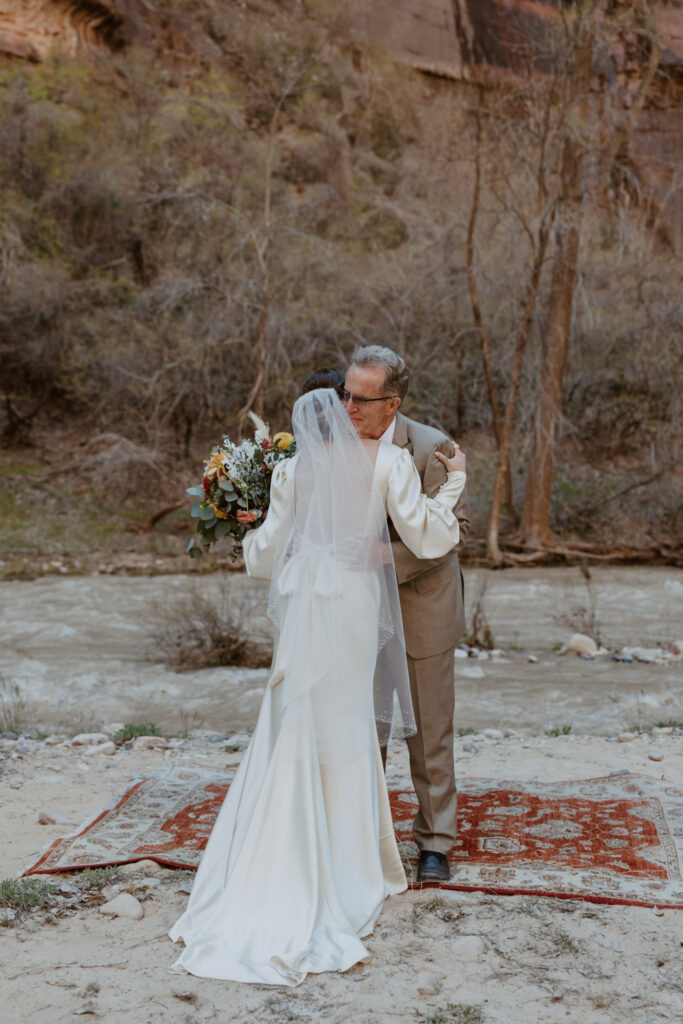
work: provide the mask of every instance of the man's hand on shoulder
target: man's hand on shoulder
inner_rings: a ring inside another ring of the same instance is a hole
[[[435,457],[445,466],[447,473],[451,473],[457,471],[466,472],[466,458],[464,453],[459,447],[457,443],[453,442],[451,445],[453,452],[450,458],[437,449],[434,453]]]

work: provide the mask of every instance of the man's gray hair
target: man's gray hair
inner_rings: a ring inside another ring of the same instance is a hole
[[[404,359],[389,348],[377,345],[356,346],[351,358],[351,365],[362,367],[381,367],[385,373],[383,390],[392,395],[396,395],[403,400],[408,391],[410,374]]]

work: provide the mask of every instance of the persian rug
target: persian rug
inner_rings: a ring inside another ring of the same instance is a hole
[[[450,854],[452,880],[437,887],[456,890],[552,896],[606,903],[683,908],[682,856],[683,852],[683,791],[670,783],[634,773],[586,780],[543,783],[470,778],[459,781],[458,806],[458,840]],[[42,874],[151,859],[173,867],[195,869],[233,775],[176,766],[159,778],[146,778],[134,784],[117,802],[85,823],[72,835],[55,841],[24,874]],[[389,792],[395,829],[409,871],[414,869],[417,851],[412,842],[411,826],[417,802],[411,790]]]

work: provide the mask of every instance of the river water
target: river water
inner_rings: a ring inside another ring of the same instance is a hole
[[[541,730],[570,724],[574,732],[604,734],[635,726],[683,718],[683,662],[620,664],[607,655],[589,662],[557,651],[572,632],[583,631],[586,623],[611,652],[626,646],[661,647],[683,638],[683,572],[671,568],[619,568],[592,569],[590,585],[576,568],[465,572],[468,622],[479,597],[502,658],[493,660],[462,658],[454,660],[457,726]],[[31,706],[31,718],[46,730],[98,728],[107,723],[151,720],[170,732],[201,727],[227,733],[254,724],[268,671],[224,668],[178,673],[167,663],[172,657],[153,640],[158,615],[178,615],[177,605],[198,589],[219,601],[227,586],[233,602],[257,605],[250,615],[255,627],[262,628],[265,586],[238,574],[197,577],[186,575],[143,577],[110,576],[52,577],[0,583],[1,644],[0,675],[19,684],[22,696]]]

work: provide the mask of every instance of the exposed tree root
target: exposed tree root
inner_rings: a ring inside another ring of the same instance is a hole
[[[160,520],[173,511],[186,505],[186,499],[182,499],[164,506],[153,513],[149,516],[141,523],[133,527],[134,532],[141,533],[149,532]]]
[[[663,543],[641,548],[633,548],[603,544],[569,541],[562,543],[554,543],[543,548],[531,547],[509,539],[501,546],[502,562],[498,568],[542,564],[562,560],[571,565],[583,564],[588,561],[603,564],[652,563],[683,567],[683,550],[672,543]],[[464,564],[489,565],[484,542],[469,541],[463,560]]]

